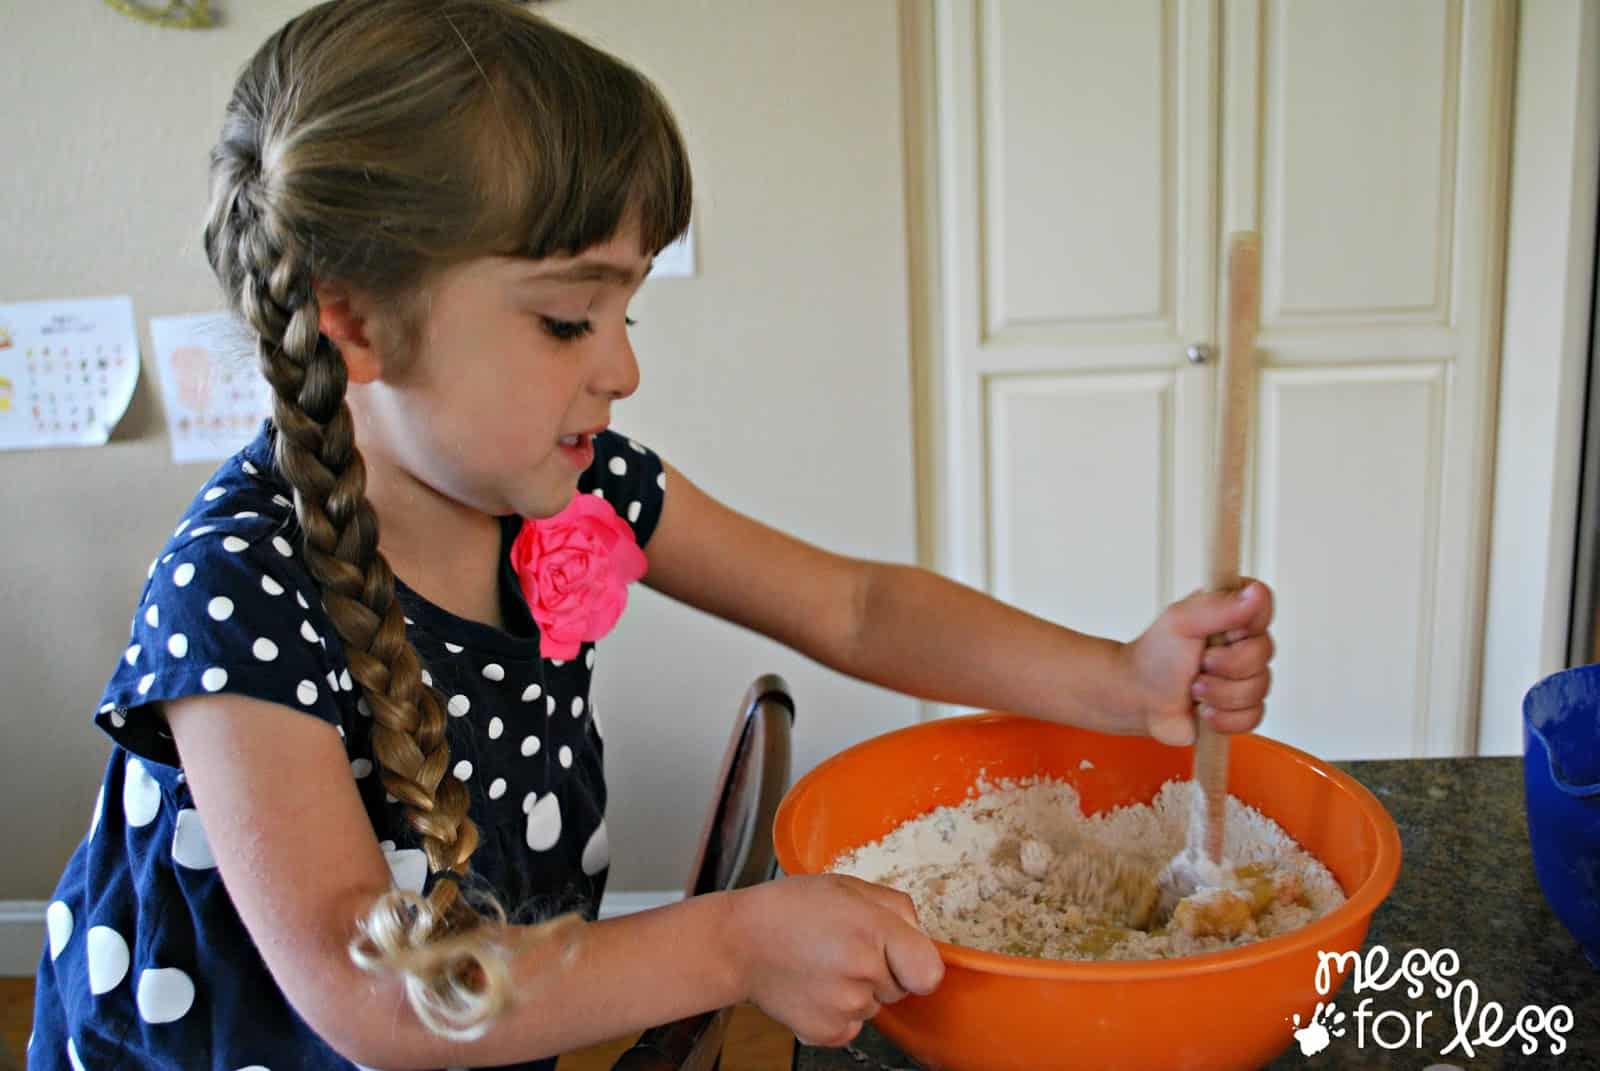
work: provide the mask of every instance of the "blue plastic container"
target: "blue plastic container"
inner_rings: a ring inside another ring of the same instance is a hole
[[[1600,665],[1589,665],[1554,674],[1532,688],[1524,700],[1524,775],[1528,825],[1535,870],[1545,897],[1560,920],[1577,939],[1591,963],[1600,969]]]

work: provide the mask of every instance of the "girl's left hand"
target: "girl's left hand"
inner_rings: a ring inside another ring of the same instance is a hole
[[[1247,580],[1237,593],[1198,592],[1170,606],[1137,640],[1121,649],[1126,681],[1134,701],[1122,714],[1131,732],[1144,732],[1173,747],[1193,744],[1196,735],[1195,716],[1202,717],[1223,733],[1249,732],[1261,722],[1270,681],[1269,662],[1275,649],[1268,629],[1273,613],[1273,593],[1260,581]],[[1208,648],[1208,637],[1219,634],[1226,636],[1226,644]]]

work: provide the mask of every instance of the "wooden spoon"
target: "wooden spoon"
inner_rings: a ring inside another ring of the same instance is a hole
[[[1260,239],[1254,232],[1239,232],[1230,237],[1228,261],[1227,331],[1220,373],[1222,400],[1215,491],[1212,507],[1212,536],[1209,586],[1216,591],[1232,591],[1240,588],[1241,541],[1245,479],[1257,385],[1256,339],[1260,313]],[[1218,885],[1227,868],[1223,855],[1229,737],[1198,718],[1193,771],[1195,790],[1186,846],[1161,875],[1164,898],[1168,902],[1192,894],[1198,887]],[[1209,638],[1210,645],[1221,645],[1227,640],[1221,635]]]

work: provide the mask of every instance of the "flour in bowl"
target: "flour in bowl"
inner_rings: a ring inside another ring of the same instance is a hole
[[[1085,817],[1075,788],[1057,780],[979,782],[962,805],[939,808],[838,859],[830,870],[901,889],[912,897],[921,923],[934,938],[980,950],[1051,959],[1135,960],[1192,955],[1244,944],[1296,930],[1344,903],[1344,894],[1333,875],[1268,817],[1231,796],[1227,802],[1225,856],[1237,867],[1228,888],[1201,890],[1146,928],[1129,926],[1088,906],[1075,894],[1071,868],[1085,841],[1146,867],[1152,876],[1183,847],[1193,782],[1169,781],[1150,802]]]

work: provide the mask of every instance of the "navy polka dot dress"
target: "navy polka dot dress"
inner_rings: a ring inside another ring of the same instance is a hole
[[[29,1064],[32,1069],[212,1069],[216,1071],[348,1071],[350,1067],[305,1024],[276,987],[225,890],[168,731],[151,704],[204,693],[232,693],[272,702],[333,724],[343,737],[354,778],[398,886],[422,892],[431,882],[424,854],[380,780],[371,746],[372,721],[348,670],[339,638],[299,551],[290,492],[272,469],[270,427],[223,465],[196,498],[150,570],[125,651],[102,696],[95,720],[115,742],[87,835],[71,858],[47,910],[48,941],[40,962]],[[573,910],[595,916],[609,865],[601,730],[589,697],[596,647],[585,642],[573,660],[541,658],[538,631],[505,552],[500,585],[505,631],[456,617],[396,584],[427,679],[447,698],[450,759],[470,790],[470,815],[482,833],[472,868],[519,922]],[[596,458],[578,490],[603,496],[645,546],[660,516],[666,480],[657,456],[623,436],[607,432],[595,437]],[[503,549],[508,552],[521,521],[505,519]],[[553,1060],[523,1066],[552,1069]]]

